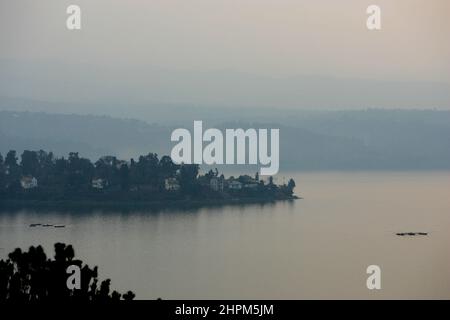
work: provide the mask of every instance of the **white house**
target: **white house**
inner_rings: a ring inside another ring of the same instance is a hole
[[[241,190],[242,188],[242,183],[238,181],[234,180],[232,181],[228,184],[228,188],[232,190]]]
[[[103,189],[105,185],[104,180],[100,178],[96,178],[98,179],[93,179],[91,182],[93,188],[98,189]]]
[[[165,181],[165,189],[169,191],[176,191],[180,189],[180,185],[176,178],[166,178]]]
[[[258,184],[256,183],[248,183],[243,186],[246,189],[256,189],[258,188]]]
[[[26,177],[22,177],[20,181],[22,189],[30,189],[34,188],[38,186],[38,182],[36,178],[31,176],[24,176]]]

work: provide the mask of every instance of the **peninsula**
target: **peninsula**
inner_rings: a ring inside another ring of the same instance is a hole
[[[60,207],[84,206],[153,207],[157,208],[170,207],[213,206],[231,204],[260,203],[297,199],[294,193],[295,183],[292,178],[286,184],[276,185],[271,175],[265,181],[257,174],[226,177],[216,169],[200,175],[199,164],[175,164],[169,156],[158,157],[154,152],[141,156],[136,160],[124,161],[112,156],[105,156],[92,163],[89,159],[80,157],[77,152],[71,152],[67,157],[55,157],[52,152],[40,151],[24,151],[19,160],[15,151],[11,149],[5,157],[0,154],[0,207],[37,207],[41,206]]]

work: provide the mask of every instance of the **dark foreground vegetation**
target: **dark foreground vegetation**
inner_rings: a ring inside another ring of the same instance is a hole
[[[0,205],[7,206],[15,203],[27,206],[38,206],[44,204],[53,204],[58,205],[71,203],[80,205],[105,204],[113,205],[118,204],[135,204],[165,206],[176,205],[203,204],[208,205],[233,203],[264,202],[278,200],[295,199],[293,192],[296,183],[291,178],[287,184],[276,185],[271,177],[266,181],[261,180],[258,174],[226,178],[216,170],[211,170],[203,175],[199,175],[199,165],[174,164],[169,156],[159,157],[153,153],[128,161],[120,160],[112,156],[104,156],[94,163],[75,152],[70,153],[67,158],[55,158],[52,152],[40,151],[24,151],[19,160],[15,151],[9,151],[4,158],[0,153]]]
[[[9,254],[7,260],[0,260],[0,302],[11,301],[20,301],[24,302],[31,301],[96,301],[101,302],[106,301],[133,300],[135,296],[133,292],[129,291],[123,295],[115,291],[110,290],[110,280],[106,279],[99,284],[97,267],[91,268],[80,260],[76,259],[73,247],[62,243],[56,243],[54,247],[55,251],[54,259],[48,259],[42,247],[41,246],[31,247],[25,252],[18,248]],[[67,271],[70,266],[78,266],[80,269],[80,288],[69,289],[67,282],[71,274]]]

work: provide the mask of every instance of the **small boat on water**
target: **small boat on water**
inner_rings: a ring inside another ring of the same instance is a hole
[[[428,234],[428,232],[404,232],[400,233],[396,233],[397,236],[427,236]]]
[[[59,225],[49,224],[33,223],[34,224],[30,224],[29,227],[35,227],[39,226],[46,227],[63,228],[67,227],[64,225]]]
[[[40,226],[42,225],[39,223],[32,223],[34,224],[30,224],[29,227],[33,227]]]

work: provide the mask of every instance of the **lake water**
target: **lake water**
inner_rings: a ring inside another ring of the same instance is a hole
[[[43,244],[47,253],[53,255],[53,243],[58,242],[72,243],[78,257],[92,265],[99,265],[100,279],[112,278],[112,287],[120,291],[133,290],[138,298],[243,299],[364,298],[450,298],[450,172],[361,172],[357,173],[296,173],[297,191],[304,199],[291,202],[281,202],[271,205],[254,205],[185,211],[147,212],[43,212],[25,211],[0,213],[0,256],[3,257],[14,248]],[[381,290],[367,290],[366,285],[366,267],[373,264],[381,266]],[[397,237],[395,232],[424,231],[431,234],[421,237]],[[29,228],[30,223],[66,224],[66,228]]]

